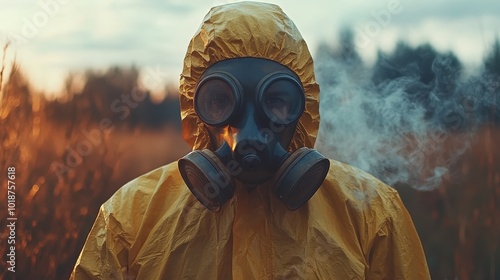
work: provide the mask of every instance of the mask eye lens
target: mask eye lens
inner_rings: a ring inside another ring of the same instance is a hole
[[[236,102],[234,90],[226,81],[219,79],[212,79],[203,83],[197,90],[195,98],[195,109],[199,117],[207,124],[215,126],[224,124],[230,117],[234,111],[236,106]]]
[[[294,81],[289,78],[280,78],[269,83],[269,86],[265,87],[261,97],[261,101],[265,114],[273,121],[280,124],[288,124],[298,119],[302,113],[304,104],[304,94],[302,89],[297,82]]]

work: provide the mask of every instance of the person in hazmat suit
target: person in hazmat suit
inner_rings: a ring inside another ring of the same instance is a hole
[[[189,44],[180,81],[180,97],[183,138],[193,147],[193,151],[178,161],[159,168],[137,178],[122,187],[102,206],[72,273],[72,279],[419,279],[429,279],[429,274],[421,244],[410,217],[396,191],[372,176],[353,167],[324,157],[313,148],[319,125],[319,87],[315,80],[312,59],[305,42],[293,23],[277,5],[252,2],[241,2],[212,7]]]

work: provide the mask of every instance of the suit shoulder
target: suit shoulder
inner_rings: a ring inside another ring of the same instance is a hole
[[[330,160],[330,169],[327,177],[337,191],[339,191],[349,199],[361,202],[369,202],[371,199],[378,198],[386,200],[391,200],[398,195],[397,191],[374,176],[353,166],[333,160]]]
[[[321,189],[324,196],[328,196],[331,203],[335,203],[344,206],[351,216],[356,216],[361,221],[370,222],[375,228],[379,227],[389,219],[394,216],[401,210],[402,204],[398,192],[394,189],[372,175],[353,166],[330,159],[330,170]],[[336,209],[339,205],[331,205]]]
[[[130,181],[117,190],[104,204],[105,209],[127,207],[138,202],[142,203],[147,202],[156,190],[163,185],[164,182],[172,178],[178,176],[177,165],[176,161],[155,169],[136,178]],[[167,185],[164,187],[177,187],[174,185]]]
[[[110,230],[131,242],[131,240],[142,223],[146,212],[152,203],[156,201],[163,200],[166,206],[174,204],[167,202],[177,199],[180,193],[185,192],[186,188],[178,171],[177,162],[173,162],[153,170],[134,179],[127,183],[118,190],[102,205],[101,210],[104,218]]]

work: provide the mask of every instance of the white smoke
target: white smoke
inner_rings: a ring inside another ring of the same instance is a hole
[[[379,63],[384,69],[366,69],[358,59],[352,55],[336,58],[323,49],[315,59],[317,79],[321,89],[321,124],[316,148],[327,157],[350,164],[370,173],[390,185],[401,183],[407,184],[419,190],[430,190],[438,187],[444,176],[453,176],[453,164],[467,151],[472,136],[478,124],[488,121],[488,108],[497,107],[490,95],[499,90],[499,86],[484,78],[461,78],[460,73],[454,70],[458,68],[451,54],[436,56],[432,63],[433,80],[422,82],[422,73],[414,62],[400,67],[395,65]],[[376,80],[378,70],[386,75],[390,71],[397,72],[394,78]]]

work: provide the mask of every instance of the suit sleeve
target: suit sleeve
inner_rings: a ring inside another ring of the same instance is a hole
[[[109,227],[109,217],[106,217],[103,206],[101,206],[99,213],[89,234],[71,275],[70,279],[74,280],[93,279],[126,279],[127,271],[128,250],[124,243]]]
[[[375,234],[369,256],[369,269],[367,279],[416,279],[414,280],[430,279],[429,273],[425,257],[421,243],[410,216],[403,204],[398,194],[394,193],[391,212],[388,218]]]

